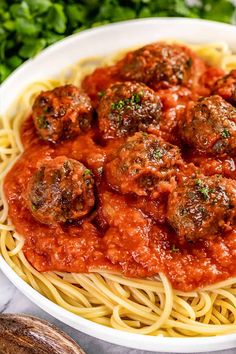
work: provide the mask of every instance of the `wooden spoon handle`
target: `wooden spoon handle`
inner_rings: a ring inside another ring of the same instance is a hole
[[[0,314],[0,354],[67,354],[85,354],[85,352],[77,345],[75,341],[55,326],[45,321],[35,317],[19,314]]]

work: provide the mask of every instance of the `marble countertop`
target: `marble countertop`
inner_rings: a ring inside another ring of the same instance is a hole
[[[46,320],[54,324],[69,334],[72,338],[78,342],[80,346],[84,349],[87,354],[155,354],[160,354],[162,353],[157,353],[130,349],[107,343],[89,336],[71,328],[46,313],[34,304],[29,300],[15,288],[5,276],[0,272],[0,313],[23,313],[32,315],[37,316]],[[236,354],[236,348],[229,350],[215,352],[215,354]]]

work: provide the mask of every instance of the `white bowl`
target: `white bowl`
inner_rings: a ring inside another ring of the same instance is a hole
[[[186,19],[159,19],[152,19],[134,20],[93,29],[74,35],[51,46],[36,57],[28,61],[15,71],[0,87],[0,115],[4,114],[24,88],[33,82],[58,74],[61,70],[83,58],[108,54],[124,48],[140,45],[161,39],[172,38],[194,43],[203,43],[221,41],[226,41],[232,49],[236,51],[236,27],[209,21]],[[189,338],[170,338],[154,337],[128,333],[97,324],[71,313],[50,301],[33,289],[16,274],[0,256],[0,268],[14,285],[28,297],[31,301],[56,318],[76,329],[103,340],[128,347],[139,349],[166,352],[176,352],[181,353],[202,352],[225,349],[236,347],[236,334],[224,335],[215,337]]]

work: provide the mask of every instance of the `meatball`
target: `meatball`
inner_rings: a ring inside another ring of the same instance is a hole
[[[154,130],[159,128],[159,122],[162,112],[162,106],[159,98],[154,91],[149,88],[145,85],[141,83],[124,82],[122,83],[115,83],[107,89],[99,104],[98,111],[99,128],[105,139],[130,135],[137,131],[146,131],[150,129]]]
[[[192,75],[194,74],[192,69],[195,56],[191,50],[185,46],[174,44],[168,44],[161,42],[151,44],[147,45],[135,51],[129,53],[119,62],[120,68],[120,74],[123,79],[127,80],[143,82],[152,87],[157,88],[172,85],[187,85],[190,81]]]
[[[229,102],[233,105],[236,105],[236,70],[232,70],[229,74],[218,80],[217,81],[213,89],[213,93],[218,95],[225,99],[225,100]]]
[[[128,138],[125,144],[119,150],[116,157],[106,165],[106,177],[109,184],[115,189],[124,194],[129,193],[134,193],[140,196],[149,196],[152,198],[156,198],[159,194],[168,192],[175,187],[175,178],[176,174],[183,165],[183,162],[178,147],[172,145],[153,135],[145,133],[139,132]]]
[[[33,216],[42,223],[49,224],[64,223],[79,220],[87,215],[93,207],[95,202],[94,191],[94,180],[91,171],[86,168],[83,164],[75,160],[63,156],[59,156],[49,161],[46,161],[41,164],[30,180],[27,189],[27,195],[26,199],[30,210]]]
[[[92,105],[89,97],[74,85],[66,85],[64,86],[58,87],[52,90],[41,92],[37,97],[32,108],[32,115],[36,129],[41,137],[45,140],[55,143],[61,140],[73,137],[87,130],[90,126],[91,120],[92,122],[93,112]]]
[[[187,109],[185,117],[183,119],[183,123],[181,131],[181,134],[184,141],[195,149],[199,151],[215,155],[221,155],[225,153],[233,156],[236,152],[236,110],[233,106],[217,95],[212,96],[201,99],[196,103],[190,103]]]
[[[168,199],[167,218],[169,222],[176,231],[181,241],[185,240],[192,241],[199,239],[204,239],[211,238],[226,231],[230,231],[235,224],[236,218],[236,181],[216,176],[208,177],[203,176],[197,179],[192,178],[188,178],[181,184],[170,194]]]

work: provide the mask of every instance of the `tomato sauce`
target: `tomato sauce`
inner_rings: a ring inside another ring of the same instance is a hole
[[[107,184],[103,171],[106,162],[110,160],[125,138],[114,139],[105,144],[99,140],[96,123],[87,132],[69,140],[63,141],[55,145],[43,141],[37,134],[31,116],[22,124],[21,136],[25,149],[4,180],[4,190],[9,206],[9,216],[18,233],[24,236],[25,242],[23,251],[29,262],[39,271],[90,272],[96,270],[106,270],[132,277],[149,277],[164,271],[174,288],[184,291],[188,291],[220,281],[236,275],[236,230],[209,240],[197,240],[193,243],[180,243],[177,235],[166,221],[166,196],[151,201],[147,196],[122,195],[115,191]],[[45,225],[37,221],[30,212],[27,206],[26,185],[41,161],[53,158],[57,156],[66,156],[80,161],[93,171],[96,181],[96,207],[81,223],[64,225]],[[209,85],[224,73],[220,70],[206,68],[199,83],[191,89],[178,86],[157,90],[164,108],[164,119],[161,123],[160,134],[164,139],[179,146],[186,164],[185,173],[190,175],[194,169],[200,169],[205,175],[220,174],[236,180],[235,162],[233,157],[215,158],[194,153],[183,146],[177,134],[177,124],[188,100],[195,100],[201,95],[209,95]],[[97,107],[99,100],[98,92],[105,90],[113,82],[120,81],[117,66],[107,68],[100,68],[83,80],[82,86],[92,100],[94,107]]]

